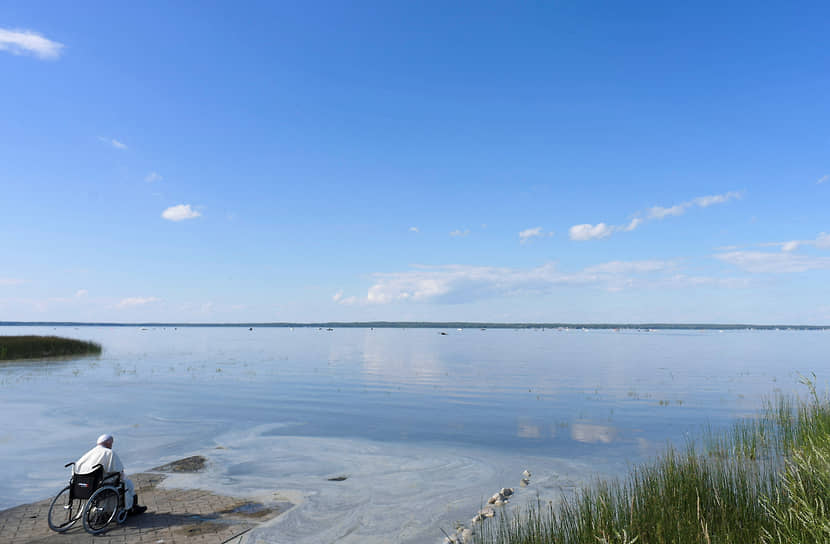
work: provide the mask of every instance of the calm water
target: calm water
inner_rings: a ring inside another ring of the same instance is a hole
[[[66,480],[65,463],[79,457],[103,431],[116,435],[115,449],[132,473],[192,454],[207,455],[211,468],[194,479],[170,478],[168,485],[193,485],[265,500],[292,500],[297,506],[251,536],[251,542],[440,542],[439,526],[448,529],[472,516],[485,498],[504,486],[516,487],[525,467],[534,473],[530,486],[519,490],[514,504],[540,497],[551,500],[599,475],[620,474],[632,463],[655,454],[670,440],[678,444],[706,424],[718,427],[755,412],[766,394],[799,391],[798,373],[816,372],[822,387],[830,374],[830,332],[774,331],[664,331],[448,330],[445,337],[433,329],[339,329],[335,330],[264,328],[68,328],[0,327],[0,334],[55,334],[93,340],[105,346],[101,357],[0,365],[0,481],[15,483],[0,487],[0,509],[52,495]],[[327,482],[327,477],[348,475],[346,482]]]

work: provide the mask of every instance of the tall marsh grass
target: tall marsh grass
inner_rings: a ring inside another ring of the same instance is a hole
[[[0,336],[0,361],[6,360],[27,359],[87,354],[101,354],[101,346],[96,343],[74,339],[51,336]]]
[[[477,544],[552,544],[757,543],[773,544],[830,542],[830,399],[817,395],[814,377],[802,380],[810,392],[808,400],[781,396],[767,402],[757,418],[740,421],[724,433],[706,432],[697,445],[691,441],[682,448],[671,447],[656,460],[633,469],[625,478],[599,482],[563,500],[559,505],[538,502],[521,511],[508,512],[477,527],[474,540]]]

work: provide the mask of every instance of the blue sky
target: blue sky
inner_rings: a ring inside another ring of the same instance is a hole
[[[0,4],[0,320],[173,321],[455,320],[609,322],[730,322],[830,324],[830,50],[827,46],[827,3],[624,3],[533,4],[465,2],[246,3],[88,2],[81,4],[27,1]]]

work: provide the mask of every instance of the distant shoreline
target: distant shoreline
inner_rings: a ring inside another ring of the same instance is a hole
[[[149,322],[127,323],[105,322],[44,322],[0,321],[0,326],[103,327],[215,327],[302,328],[418,328],[441,329],[457,328],[468,329],[581,329],[604,330],[622,329],[629,330],[830,330],[830,325],[793,325],[779,324],[767,325],[745,324],[689,323],[502,323],[480,322],[406,322],[384,321],[356,322],[313,322],[309,323],[275,322],[207,323],[177,323]]]

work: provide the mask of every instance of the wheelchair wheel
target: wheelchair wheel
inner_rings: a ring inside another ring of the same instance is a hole
[[[86,531],[91,534],[97,534],[103,532],[109,523],[115,518],[119,505],[119,498],[117,490],[113,487],[106,486],[99,489],[89,498],[83,512],[83,524]]]
[[[47,521],[50,529],[57,532],[63,532],[71,528],[75,523],[80,518],[84,508],[84,500],[80,499],[70,499],[70,486],[67,486],[59,492],[52,501],[49,508]]]

